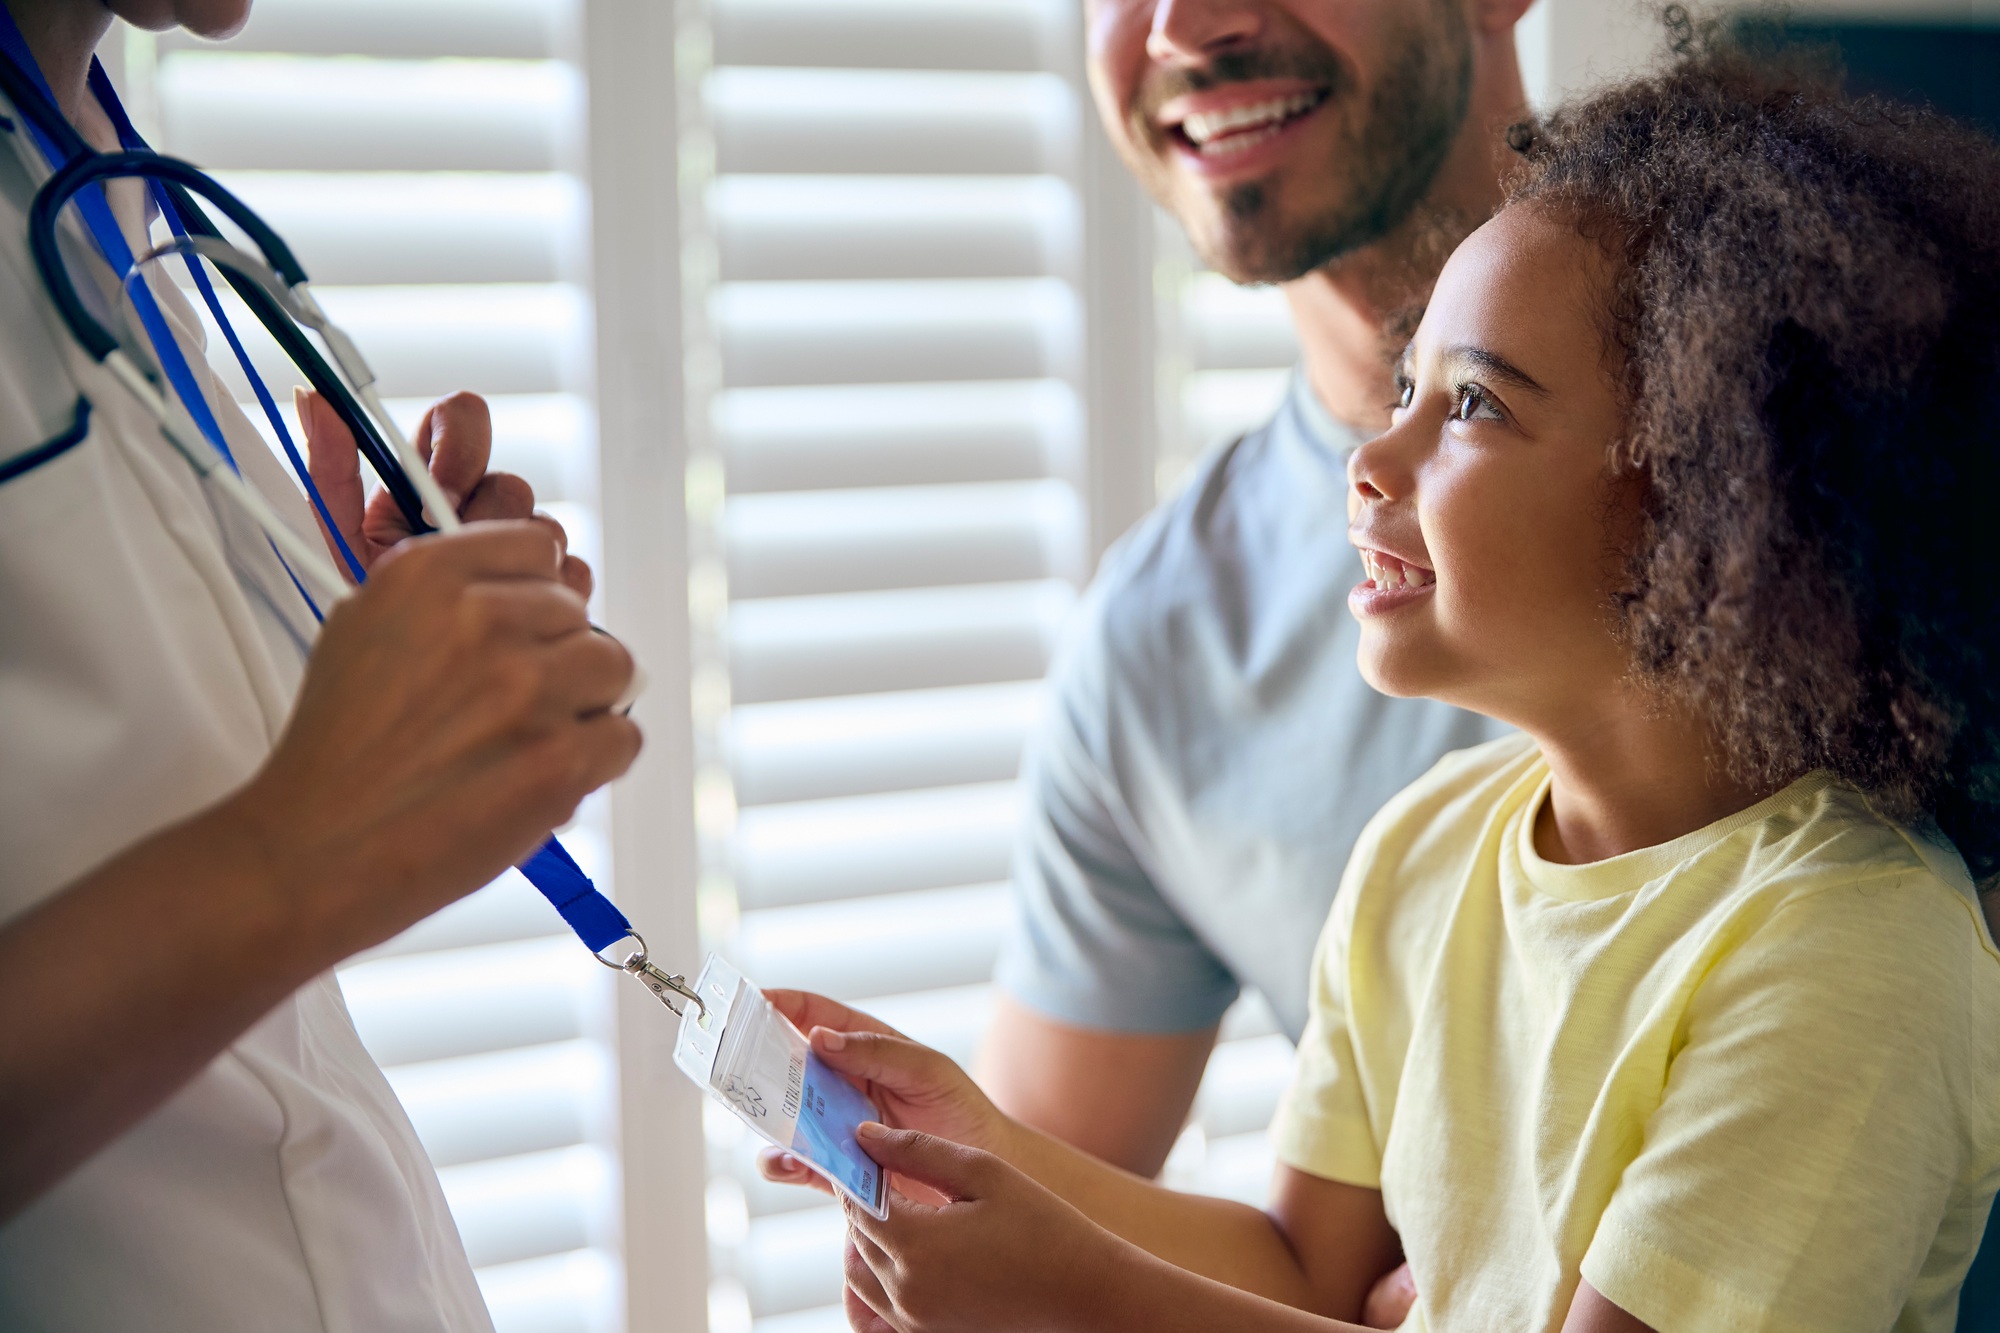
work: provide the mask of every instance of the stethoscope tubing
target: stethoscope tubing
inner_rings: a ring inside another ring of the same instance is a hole
[[[197,195],[214,206],[254,242],[276,277],[294,289],[306,286],[306,273],[280,237],[242,201],[191,163],[150,152],[88,153],[73,159],[40,187],[31,206],[28,231],[32,257],[61,318],[86,352],[101,363],[120,347],[119,340],[93,317],[83,303],[57,246],[60,211],[82,190],[111,179],[137,178],[160,183],[189,234],[220,241],[223,235],[196,200]],[[420,481],[412,474],[407,442],[386,443],[376,422],[271,291],[250,274],[230,265],[217,265],[228,285],[335,411],[415,532],[456,525],[449,520],[426,522],[427,501],[432,516],[449,509],[439,496],[425,496],[426,468]],[[378,401],[369,405],[386,417]]]

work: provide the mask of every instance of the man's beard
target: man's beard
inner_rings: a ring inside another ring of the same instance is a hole
[[[1329,205],[1310,216],[1289,216],[1281,191],[1304,181],[1255,180],[1232,187],[1222,199],[1223,220],[1216,236],[1190,235],[1205,261],[1239,283],[1288,282],[1384,238],[1408,221],[1426,196],[1465,122],[1471,98],[1472,41],[1459,0],[1432,0],[1428,14],[1399,31],[1375,93],[1362,105],[1354,77],[1337,54],[1317,44],[1311,49],[1271,49],[1223,56],[1205,69],[1168,76],[1144,89],[1131,114],[1133,137],[1163,155],[1167,150],[1154,110],[1180,94],[1263,78],[1298,78],[1328,88],[1326,105],[1314,115],[1342,115],[1345,134],[1324,170],[1339,185]],[[1146,173],[1163,204],[1173,205],[1157,156]]]

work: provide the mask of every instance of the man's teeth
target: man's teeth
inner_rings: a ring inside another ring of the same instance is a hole
[[[1319,93],[1303,93],[1214,112],[1190,114],[1181,124],[1181,129],[1197,147],[1205,147],[1220,136],[1238,134],[1254,129],[1272,125],[1312,109],[1320,100]]]
[[[1364,567],[1373,585],[1379,590],[1387,591],[1428,586],[1435,582],[1434,571],[1401,562],[1393,558],[1372,552],[1363,552]]]

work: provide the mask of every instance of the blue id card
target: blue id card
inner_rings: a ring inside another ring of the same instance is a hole
[[[865,1095],[814,1056],[805,1037],[767,1001],[760,990],[723,959],[710,954],[694,987],[703,1004],[686,1008],[675,1047],[675,1063],[769,1143],[793,1153],[879,1220],[887,1217],[885,1173],[861,1149],[854,1134],[860,1124],[880,1117]]]

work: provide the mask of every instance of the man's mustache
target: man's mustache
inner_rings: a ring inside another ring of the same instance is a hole
[[[1157,110],[1178,96],[1216,89],[1227,85],[1273,79],[1294,79],[1327,87],[1329,101],[1341,97],[1354,82],[1345,63],[1330,49],[1271,48],[1224,53],[1202,66],[1180,69],[1156,69],[1150,73],[1133,101],[1132,116],[1150,128],[1157,124]]]

